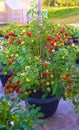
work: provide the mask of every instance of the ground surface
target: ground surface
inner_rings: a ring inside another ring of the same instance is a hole
[[[54,115],[47,119],[45,119],[51,122],[51,124],[44,125],[43,127],[38,129],[39,130],[79,130],[79,113],[76,114],[74,111],[73,106],[71,102],[72,101],[63,101],[63,99],[61,99],[57,110],[55,114]],[[3,96],[4,93],[3,88],[1,84],[1,81],[0,84],[0,97]],[[50,108],[49,109],[50,111]]]
[[[43,129],[41,128],[40,130],[79,130],[79,113],[76,114],[74,111],[72,103],[69,101],[64,101],[61,99],[59,106],[55,114],[56,115],[54,115],[51,117],[46,120],[48,120],[52,122],[52,124],[50,125],[45,125],[44,124]]]

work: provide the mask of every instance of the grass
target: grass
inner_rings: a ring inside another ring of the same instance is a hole
[[[68,7],[58,8],[54,8],[50,7],[52,8],[48,8],[48,21],[51,22],[63,24],[77,23],[79,23],[79,7]]]
[[[49,19],[52,18],[56,19],[61,18],[67,18],[72,16],[79,15],[79,7],[66,7],[62,8],[52,8],[48,9],[48,17]]]

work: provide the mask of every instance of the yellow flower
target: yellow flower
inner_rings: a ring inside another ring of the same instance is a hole
[[[35,60],[39,60],[39,56],[35,56]]]

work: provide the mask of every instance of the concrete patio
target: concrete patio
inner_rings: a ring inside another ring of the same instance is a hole
[[[61,99],[57,110],[55,114],[49,118],[48,119],[44,119],[49,121],[52,123],[50,124],[42,125],[44,126],[38,129],[39,130],[79,130],[79,113],[76,114],[74,111],[73,105],[72,105],[71,101],[63,101],[63,99]],[[0,97],[4,95],[3,86],[2,88],[1,80],[0,82]],[[50,108],[49,109],[50,111]]]
[[[72,101],[63,101],[62,98],[59,104],[59,106],[55,114],[56,115],[54,115],[46,120],[48,120],[53,123],[49,125],[44,125],[43,128],[39,129],[42,130],[79,130],[79,113],[76,114],[74,111],[73,106],[71,102]]]

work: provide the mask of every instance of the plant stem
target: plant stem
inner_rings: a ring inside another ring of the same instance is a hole
[[[42,23],[42,5],[41,0],[38,0],[38,17],[39,23]]]

